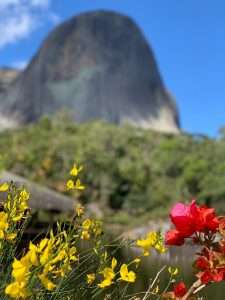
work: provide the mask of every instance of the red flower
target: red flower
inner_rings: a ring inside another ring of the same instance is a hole
[[[197,208],[193,214],[193,216],[195,219],[196,227],[196,231],[202,232],[205,231],[209,230],[211,231],[215,231],[218,229],[219,225],[219,221],[216,216],[215,214],[215,210],[212,208],[208,208],[204,206],[198,207],[196,205],[196,209]]]
[[[179,232],[179,236],[185,238],[192,236],[196,232],[204,232],[211,231],[215,232],[219,227],[219,221],[215,214],[215,210],[212,208],[208,208],[204,206],[199,207],[194,200],[190,204],[186,205],[187,204],[179,203],[175,204],[170,213],[170,217],[172,222],[175,226],[177,231]]]
[[[181,282],[177,283],[174,287],[174,293],[176,297],[182,297],[187,293],[187,289],[184,283],[185,282]]]
[[[209,264],[208,260],[204,257],[202,257],[202,256],[198,258],[195,263],[196,267],[201,270],[205,270],[209,268]]]
[[[224,280],[224,275],[225,275],[223,271],[222,270],[220,271],[215,271],[213,274],[213,281],[216,282],[222,282],[220,281]]]
[[[208,269],[207,271],[203,272],[200,277],[200,279],[203,284],[207,284],[212,281],[213,281],[213,275]]]
[[[224,280],[224,270],[216,270],[217,269],[210,271],[211,270],[204,271],[206,272],[201,273],[200,277],[201,281],[203,284],[207,284],[211,282],[219,282],[223,280]]]
[[[165,244],[168,245],[174,245],[179,246],[184,244],[184,238],[180,233],[178,230],[174,229],[175,230],[171,230],[166,233],[165,240]]]
[[[170,216],[172,222],[180,233],[180,235],[184,237],[188,237],[192,235],[195,231],[195,223],[191,212],[194,210],[194,206],[196,206],[194,201],[191,201],[193,202],[189,205],[186,205],[182,203],[178,203],[173,207],[171,211]]]

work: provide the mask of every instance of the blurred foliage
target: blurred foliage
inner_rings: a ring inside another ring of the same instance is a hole
[[[0,167],[45,185],[59,192],[68,193],[65,188],[65,183],[70,168],[74,161],[85,166],[85,178],[82,178],[87,187],[80,200],[86,203],[95,202],[109,215],[118,210],[118,216],[113,220],[122,223],[132,221],[129,216],[142,216],[147,214],[153,217],[164,216],[173,202],[181,200],[188,201],[192,198],[197,198],[200,202],[216,207],[220,213],[225,213],[225,139],[224,130],[221,130],[221,136],[216,140],[203,136],[180,135],[164,134],[149,130],[144,130],[129,126],[117,127],[113,125],[97,121],[80,125],[73,123],[67,115],[60,114],[51,120],[47,118],[42,119],[38,123],[16,130],[5,131],[0,134]]]

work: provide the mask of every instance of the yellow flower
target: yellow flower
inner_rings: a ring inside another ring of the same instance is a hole
[[[29,248],[29,256],[31,264],[35,266],[38,266],[39,262],[37,254],[38,250],[37,246],[36,246],[31,242],[30,241]]]
[[[129,264],[136,264],[136,269],[138,267],[141,261],[141,259],[140,258],[136,258]]]
[[[113,284],[113,281],[109,279],[107,279],[103,280],[100,284],[97,285],[101,288],[104,288],[109,286]]]
[[[77,205],[75,209],[76,215],[77,217],[81,217],[84,213],[84,207],[83,206],[79,204],[80,205]]]
[[[151,246],[151,244],[148,239],[144,239],[142,240],[137,240],[137,246],[141,247],[141,249],[142,247],[144,252],[143,255],[145,256],[149,256],[150,253],[149,250]]]
[[[163,254],[163,252],[164,254],[167,250],[164,245],[160,242],[156,243],[156,245],[154,247],[158,252]]]
[[[21,282],[25,282],[27,279],[28,274],[29,276],[29,270],[30,266],[29,255],[25,255],[21,260],[14,259],[14,261],[12,265],[13,268],[12,275],[16,280],[16,281]]]
[[[17,235],[17,233],[7,233],[5,237],[7,239],[5,240],[11,241],[15,239]]]
[[[92,225],[92,221],[89,219],[87,219],[83,221],[82,226],[84,230],[89,230]]]
[[[56,285],[50,280],[48,278],[45,274],[42,274],[38,275],[38,276],[41,282],[46,289],[50,291],[54,289],[55,289]]]
[[[112,259],[111,266],[112,270],[114,270],[117,265],[117,261],[116,258],[113,257]]]
[[[51,260],[51,264],[55,264],[63,260],[66,256],[66,252],[63,248],[57,255],[54,259]]]
[[[77,179],[74,186],[74,189],[79,190],[84,190],[85,188],[85,186],[81,184],[81,183],[80,179]]]
[[[68,256],[71,262],[72,261],[77,261],[78,260],[78,256],[76,255],[77,251],[77,248],[74,246],[72,247],[68,250]]]
[[[83,167],[84,166],[80,166],[78,167],[75,163],[74,165],[70,172],[70,175],[75,177],[82,171]]]
[[[41,251],[46,247],[49,241],[49,239],[47,238],[45,238],[41,240],[39,244],[38,250]]]
[[[141,261],[141,259],[139,258],[135,258],[133,261],[133,263],[139,264]]]
[[[132,271],[128,271],[128,268],[126,264],[123,264],[120,269],[120,277],[121,275],[120,279],[124,281],[132,283],[135,282],[136,278],[136,274]]]
[[[113,257],[111,264],[111,268],[108,267],[104,268],[102,272],[100,272],[103,276],[104,277],[103,281],[99,284],[97,285],[101,288],[104,288],[110,286],[112,283],[113,285],[113,279],[114,279],[116,275],[114,271],[114,270],[117,265],[117,260],[114,258]]]
[[[89,273],[91,274],[87,274],[87,283],[90,285],[94,282],[96,277],[94,273]]]
[[[85,186],[81,184],[81,183],[80,179],[77,179],[75,183],[74,181],[70,179],[70,180],[67,181],[67,189],[70,190],[74,189],[77,190],[84,190],[85,188]]]
[[[30,194],[25,190],[27,189],[23,189],[20,193],[19,198],[20,196],[20,202],[24,202],[23,203],[28,201],[30,197]]]
[[[90,235],[88,231],[87,230],[83,230],[85,231],[82,231],[81,235],[81,239],[84,240],[89,240],[90,239]]]
[[[0,184],[0,192],[4,192],[8,191],[9,187],[9,184],[7,183],[4,183]]]
[[[174,267],[176,268],[168,267],[168,271],[171,276],[176,276],[178,273],[178,268]]]
[[[50,254],[51,249],[51,245],[49,242],[46,247],[45,247],[43,251],[40,255],[40,261],[41,265],[44,265],[48,262]]]
[[[20,299],[18,298],[25,299],[29,296],[29,294],[26,289],[26,283],[24,282],[17,282],[17,281],[7,285],[7,286],[5,290],[6,295],[9,295],[11,298]]]
[[[68,180],[67,183],[67,189],[70,190],[74,189],[74,181],[72,180]]]
[[[150,253],[150,248],[155,248],[158,252],[163,253],[167,250],[166,249],[163,245],[163,240],[162,242],[161,234],[156,232],[149,232],[147,235],[146,239],[137,240],[136,244],[143,249],[144,253],[143,254],[144,256],[148,256]]]
[[[8,214],[4,212],[0,212],[0,239],[4,239],[5,238],[5,234],[9,226],[8,221]]]

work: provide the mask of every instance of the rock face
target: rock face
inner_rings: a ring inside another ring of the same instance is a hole
[[[16,69],[10,68],[1,68],[0,71],[0,93],[2,93],[6,91],[9,86],[16,78],[19,75],[20,71]]]
[[[16,69],[5,67],[6,68],[1,68],[0,71],[0,107],[2,107],[2,102],[4,98],[4,96],[1,97],[1,95],[4,95],[11,84],[15,81],[18,76],[20,72],[20,71]],[[10,115],[6,116],[4,110],[0,116],[0,131],[6,128],[12,128],[16,126],[17,124],[16,120],[14,120],[13,116]]]
[[[63,108],[67,108],[76,122],[84,122],[99,119],[118,124],[129,122],[141,127],[171,132],[179,132],[179,119],[175,103],[168,94],[163,84],[152,52],[142,33],[135,23],[128,17],[113,12],[97,11],[79,15],[60,25],[50,34],[25,70],[19,75],[17,79],[4,94],[0,99],[3,104],[0,108],[18,123],[27,123],[35,121],[44,115],[53,113]]]

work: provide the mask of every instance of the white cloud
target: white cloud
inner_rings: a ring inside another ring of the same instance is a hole
[[[24,60],[18,60],[20,61],[16,61],[11,64],[11,67],[21,70],[25,69],[26,65],[27,67],[28,61]]]
[[[6,46],[6,45],[14,43],[22,39],[26,38],[35,30],[46,22],[51,21],[53,24],[57,17],[51,10],[51,0],[0,0],[0,16],[1,14],[0,23],[0,49]],[[55,16],[53,21],[52,16]]]
[[[0,48],[1,48],[10,43],[13,43],[19,40],[19,39],[27,37],[33,29],[34,25],[35,27],[34,21],[29,14],[24,13],[20,15],[9,18],[8,18],[2,22],[0,22]]]

